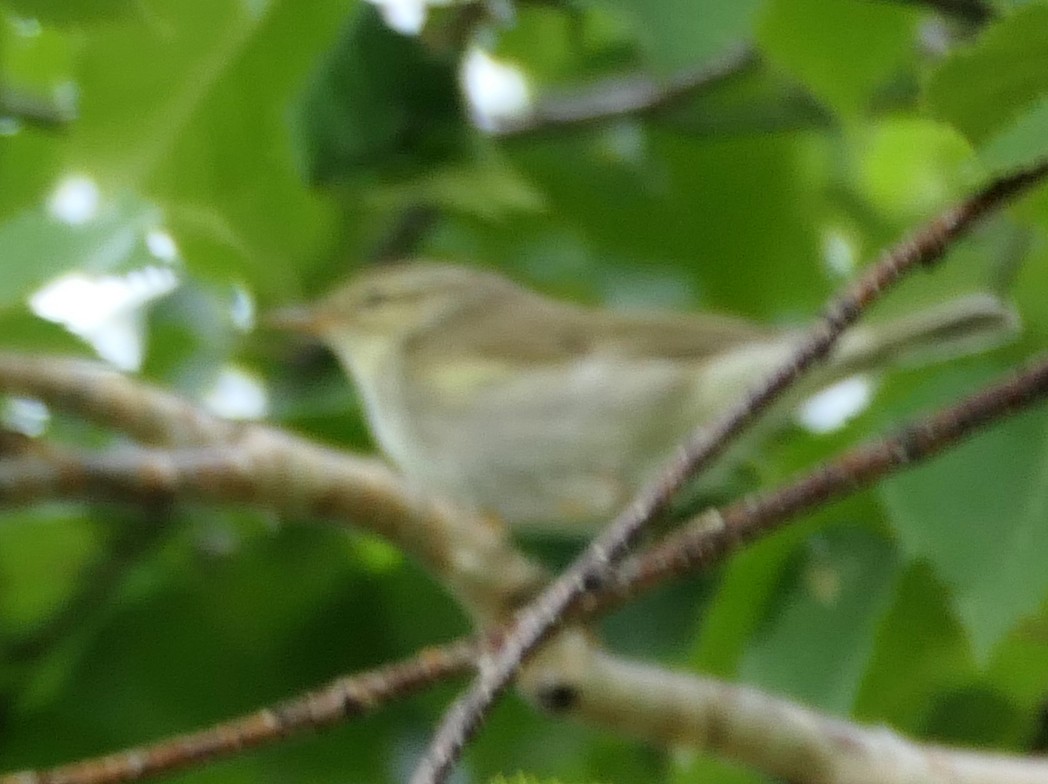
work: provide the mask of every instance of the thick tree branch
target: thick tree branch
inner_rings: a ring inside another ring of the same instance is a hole
[[[211,414],[180,396],[147,385],[97,362],[65,357],[30,355],[22,353],[0,352],[0,391],[36,398],[58,409],[78,415],[84,419],[125,433],[141,443],[162,446],[184,446],[222,443],[235,437],[243,426]]]
[[[214,503],[239,503],[274,511],[290,519],[305,518],[332,520],[368,530],[386,538],[422,563],[483,624],[495,623],[541,585],[546,572],[514,547],[504,526],[472,516],[461,509],[413,494],[396,473],[379,461],[336,451],[267,427],[222,423],[237,434],[218,443],[177,449],[149,449],[129,446],[104,452],[81,452],[43,444],[15,457],[0,461],[0,504],[24,504],[53,498],[131,503],[153,509],[157,503],[192,500]],[[79,407],[87,398],[76,394],[72,402]],[[144,399],[148,402],[156,392],[149,390]],[[139,421],[134,413],[127,421]]]
[[[547,685],[561,696],[562,714],[667,748],[684,746],[739,762],[779,780],[807,784],[876,784],[914,782],[925,784],[1045,784],[1048,780],[1048,758],[977,752],[920,744],[883,727],[868,727],[834,718],[761,691],[690,674],[669,672],[654,666],[615,657],[575,639],[558,637],[550,647],[559,650],[543,672],[532,667],[523,678],[547,678]]]
[[[950,244],[967,232],[975,222],[1041,181],[1048,172],[1048,164],[1042,163],[996,181],[936,219],[887,254],[829,306],[823,319],[787,363],[777,369],[759,389],[713,424],[689,436],[672,464],[666,467],[659,479],[640,494],[542,594],[522,611],[504,645],[462,698],[454,703],[444,717],[429,748],[412,777],[411,784],[437,784],[443,782],[468,741],[476,734],[495,701],[505,690],[522,664],[563,620],[567,612],[587,594],[606,582],[613,566],[625,556],[647,525],[666,511],[675,493],[702,470],[812,366],[826,358],[844,331],[889,288],[914,269],[933,265],[942,258]]]

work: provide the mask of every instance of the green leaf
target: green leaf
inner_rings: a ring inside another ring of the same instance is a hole
[[[19,14],[30,19],[37,19],[44,23],[75,26],[109,21],[132,12],[136,9],[134,0],[56,0],[6,0],[6,4]]]
[[[97,529],[90,521],[80,517],[59,517],[31,512],[9,513],[0,519],[0,586],[19,586],[18,590],[0,590],[0,632],[27,632],[59,608],[75,588],[85,566],[99,553],[102,543]]]
[[[1048,647],[1044,643],[1048,607],[1043,604],[1038,615],[1018,627],[1016,631],[997,647],[993,659],[985,673],[985,681],[1020,707],[1020,713],[1025,718],[1010,738],[1005,738],[1002,743],[1008,747],[1023,748],[1043,748],[1044,730],[1041,718],[1044,697],[1043,684],[1043,675],[1048,669]],[[1040,735],[1040,745],[1031,746],[1031,739],[1035,734]]]
[[[75,91],[73,87],[73,74],[75,37],[63,31],[40,25],[38,21],[19,18],[7,13],[0,6],[0,117],[6,114],[44,125],[59,124],[74,118],[76,111]]]
[[[515,212],[542,212],[545,205],[543,194],[503,160],[487,160],[464,166],[454,166],[435,170],[422,177],[407,182],[376,188],[368,198],[369,206],[390,210],[398,204],[411,203],[413,199],[423,201],[444,210],[463,213],[488,220],[497,220]]]
[[[107,25],[87,38],[81,52],[79,84],[82,100],[82,111],[72,141],[74,163],[110,180],[132,186],[141,185],[175,145],[197,109],[234,61],[263,17],[247,10],[250,4],[223,1],[187,0],[178,14],[158,0],[143,0],[141,13],[118,24]]]
[[[320,50],[330,43],[345,12],[346,0],[322,0],[304,5],[286,0],[247,3],[236,0],[186,0],[174,5],[156,0],[141,0],[142,11],[127,20],[101,28],[85,39],[81,54],[80,85],[82,113],[69,138],[71,164],[106,183],[117,182],[131,190],[147,193],[167,211],[199,216],[197,223],[220,227],[234,253],[184,255],[187,266],[215,276],[246,272],[273,288],[289,288],[288,259],[312,256],[317,246],[331,243],[333,207],[309,192],[296,169],[287,121],[288,107]],[[234,268],[221,268],[228,259]]]
[[[538,86],[539,95],[546,84],[566,83],[577,85],[591,59],[601,60],[610,50],[621,54],[630,50],[632,30],[613,10],[602,7],[575,7],[570,10],[550,5],[522,4],[516,8],[514,25],[500,31],[492,54],[502,61],[517,65],[526,73],[529,83]]]
[[[811,539],[797,555],[789,580],[777,593],[779,607],[744,656],[739,673],[742,680],[841,714],[849,713],[872,651],[875,630],[887,609],[897,583],[898,557],[892,545],[881,537],[857,527],[833,528]]]
[[[966,140],[950,125],[920,118],[887,118],[866,126],[857,145],[860,157],[858,172],[861,187],[873,206],[883,214],[904,221],[915,221],[941,209],[961,192],[966,183],[963,177],[963,164],[972,160],[972,152]]]
[[[785,533],[741,550],[732,558],[714,597],[701,620],[699,639],[690,658],[691,666],[700,671],[722,677],[736,676],[739,663],[775,596],[791,554],[797,546],[797,537]]]
[[[753,24],[765,0],[735,0],[726,3],[719,0],[614,0],[615,5],[631,18],[647,60],[656,69],[664,72],[690,65],[695,65],[712,58],[729,46],[751,40]]]
[[[926,720],[926,732],[937,740],[949,744],[970,744],[980,747],[998,747],[1016,736],[1016,728],[1023,724],[1023,717],[1017,706],[996,690],[984,685],[974,684],[964,688],[944,693],[936,700]]]
[[[682,750],[674,755],[667,784],[707,784],[713,782],[717,784],[760,784],[770,779],[753,770],[721,759]]]
[[[0,307],[11,307],[49,279],[62,272],[79,269],[100,273],[125,271],[156,262],[146,243],[146,232],[159,226],[160,214],[154,206],[128,194],[110,201],[102,200],[97,216],[79,225],[59,220],[42,208],[25,212],[0,225],[0,246],[5,250],[0,256],[0,273],[5,283],[0,292]]]
[[[980,151],[979,156],[991,173],[999,174],[1025,166],[1048,157],[1048,93],[1021,113],[1012,124],[1002,127],[996,135],[988,139]]]
[[[969,635],[977,660],[984,661],[997,642],[1022,618],[1035,611],[1048,593],[1048,571],[1042,567],[1048,557],[1048,527],[1044,523],[1048,510],[1048,412],[1036,411],[1012,418],[938,458],[883,483],[880,491],[909,558],[927,560],[950,590],[953,606]],[[959,369],[939,374],[911,393],[910,405],[955,398],[974,389],[988,374]]]
[[[1003,129],[1013,126],[1018,116],[1048,89],[1048,5],[1030,4],[989,27],[975,44],[958,49],[929,76],[924,91],[924,99],[933,114],[954,124],[977,146],[982,145]]]
[[[828,3],[821,0],[771,0],[759,29],[759,42],[770,63],[791,73],[837,112],[847,117],[864,114],[878,91],[888,87],[892,78],[913,61],[916,26],[920,14],[903,4],[873,3],[862,0],[836,0]]]
[[[0,223],[41,203],[46,196],[47,191],[53,186],[52,173],[60,156],[60,150],[46,138],[23,129],[0,142]]]
[[[360,178],[363,172],[401,170],[410,165],[442,163],[457,155],[464,144],[466,127],[454,65],[427,52],[419,40],[392,31],[382,21],[373,6],[362,4],[344,27],[341,35],[313,76],[293,116],[303,169],[310,184],[332,184]]]
[[[829,285],[818,264],[818,244],[809,215],[821,174],[818,166],[809,165],[822,151],[790,135],[752,136],[698,141],[660,130],[618,126],[607,130],[550,140],[514,150],[517,167],[545,191],[550,215],[584,236],[595,261],[631,259],[639,267],[658,261],[674,274],[678,289],[693,284],[703,306],[771,317],[799,308],[816,309]],[[745,269],[747,284],[740,285],[739,268]],[[775,281],[775,286],[760,285],[759,281]]]
[[[861,690],[855,704],[855,715],[876,717],[905,732],[917,733],[923,730],[924,717],[940,690],[954,688],[967,682],[973,672],[966,635],[951,611],[949,591],[933,575],[927,563],[920,563],[907,568],[896,590],[891,609],[883,616],[877,631],[874,653],[867,668]]]
[[[13,310],[0,310],[0,335],[4,336],[3,345],[6,350],[15,349],[30,352],[45,352],[70,355],[85,352],[85,344],[61,326],[38,317],[30,311]]]
[[[490,784],[566,784],[562,780],[558,779],[539,778],[523,773],[518,773],[515,775],[508,777],[500,775],[490,780]]]

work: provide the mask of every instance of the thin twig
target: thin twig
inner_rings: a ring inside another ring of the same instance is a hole
[[[443,646],[425,649],[407,659],[364,673],[339,679],[313,692],[206,729],[74,764],[37,772],[30,771],[0,775],[0,784],[115,784],[138,781],[197,765],[276,741],[298,732],[325,728],[346,719],[371,712],[395,700],[407,697],[439,682],[471,672],[483,641],[469,637]]]
[[[677,576],[709,568],[749,542],[774,531],[800,515],[865,490],[896,471],[938,455],[973,434],[1048,397],[1048,358],[1043,359],[1011,378],[984,389],[955,404],[900,430],[897,434],[856,447],[778,489],[746,497],[718,511],[707,511],[645,552],[623,561],[606,590],[586,597],[572,614],[574,620],[602,614]]]
[[[540,98],[531,110],[519,118],[503,120],[490,131],[491,135],[502,138],[516,137],[583,125],[618,117],[649,112],[663,108],[687,96],[708,88],[738,74],[757,62],[756,54],[747,46],[736,46],[712,61],[688,68],[661,79],[640,75],[613,77],[574,91]]]
[[[505,691],[521,665],[564,619],[566,612],[588,592],[594,591],[606,582],[613,566],[625,557],[645,527],[667,510],[675,493],[701,471],[811,367],[828,356],[842,333],[891,286],[917,267],[929,267],[942,258],[950,244],[966,233],[979,218],[1003,205],[1040,181],[1048,172],[1048,163],[1042,163],[995,181],[970,198],[948,210],[890,252],[829,306],[821,323],[814,328],[792,358],[770,376],[762,386],[709,427],[698,430],[683,443],[675,460],[665,468],[658,480],[642,490],[636,498],[544,592],[520,612],[513,631],[467,692],[453,704],[445,715],[429,747],[412,776],[410,784],[436,784],[444,781],[467,742],[475,735],[496,700]]]

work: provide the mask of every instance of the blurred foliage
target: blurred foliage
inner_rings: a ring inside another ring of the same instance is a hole
[[[469,2],[438,11],[418,39],[390,31],[372,6],[352,0],[90,0],[0,0],[0,334],[8,347],[90,354],[91,348],[29,314],[26,297],[60,272],[123,275],[147,263],[175,268],[183,285],[148,307],[144,378],[202,399],[221,370],[234,366],[265,382],[273,420],[334,444],[370,449],[353,391],[325,354],[299,344],[259,335],[234,313],[315,297],[399,236],[402,251],[488,264],[559,297],[624,306],[725,309],[779,324],[803,324],[855,266],[992,175],[1048,154],[1048,3],[1001,1],[950,17],[947,3],[791,0],[519,1],[497,18]],[[235,509],[119,510],[65,504],[8,510],[0,518],[0,768],[57,764],[213,722],[465,632],[468,622],[429,578],[382,541]],[[610,647],[753,684],[834,713],[893,726],[919,737],[1023,751],[1042,736],[1048,651],[1048,421],[1033,411],[933,462],[753,546],[711,576],[663,591],[606,623]],[[835,433],[815,435],[794,427],[770,439],[753,468],[754,481],[776,483],[848,444],[974,389],[1040,349],[1048,336],[1048,193],[1044,188],[958,245],[940,271],[908,283],[873,319],[975,289],[997,290],[1018,303],[1026,328],[1015,344],[963,361],[890,373],[880,380],[872,408]],[[537,98],[636,70],[659,77],[705,62],[740,42],[755,46],[759,59],[736,75],[651,112],[546,132],[496,138],[474,129],[457,73],[467,49],[481,45],[530,73]],[[461,782],[521,769],[543,781],[756,782],[761,777],[702,755],[645,749],[586,727],[551,722],[510,698],[468,756]],[[447,685],[347,726],[171,778],[187,782],[401,781],[453,688]],[[56,218],[54,196],[72,176],[94,182],[96,206],[83,222]],[[562,562],[579,543],[532,541],[532,550]],[[57,419],[52,431],[98,444],[101,436]],[[157,231],[174,239],[176,258],[156,248]],[[405,233],[405,219],[422,209],[429,218]]]

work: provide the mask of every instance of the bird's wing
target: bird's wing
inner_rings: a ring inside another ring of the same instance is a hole
[[[715,314],[637,313],[621,313],[614,319],[603,321],[600,331],[602,344],[616,353],[633,358],[660,358],[682,360],[699,360],[741,345],[773,337],[773,331],[743,319]]]
[[[634,359],[657,359],[698,360],[739,345],[773,336],[774,332],[742,319],[712,314],[695,314],[608,312],[516,294],[497,303],[486,302],[482,310],[460,312],[436,329],[419,335],[417,356],[426,357],[435,362],[463,359],[479,362],[490,361],[503,366],[519,364],[533,366],[558,364],[597,354]]]

